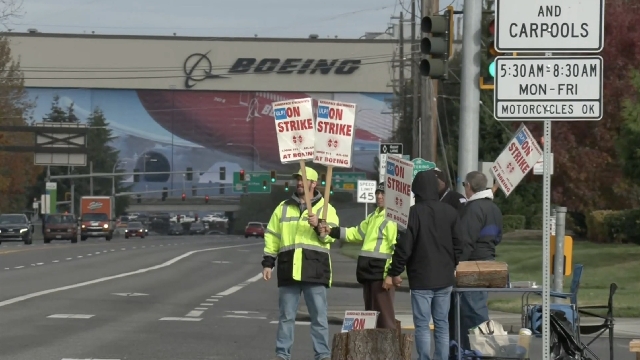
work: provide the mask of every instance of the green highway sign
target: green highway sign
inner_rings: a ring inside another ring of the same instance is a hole
[[[233,187],[232,189],[234,193],[244,193],[244,188],[246,185],[247,193],[271,193],[271,176],[270,172],[245,172],[245,181],[240,181],[240,172],[233,172]],[[266,181],[266,190],[264,185]]]
[[[432,162],[424,160],[425,159],[419,158],[414,158],[412,161],[414,165],[413,175],[414,179],[415,177],[418,172],[430,170],[436,168],[436,164]]]
[[[332,185],[334,190],[347,190],[356,191],[357,187],[358,180],[367,180],[366,173],[362,172],[334,172],[332,176]]]

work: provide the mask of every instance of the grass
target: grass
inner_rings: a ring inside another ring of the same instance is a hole
[[[614,282],[619,286],[614,298],[615,317],[640,317],[640,306],[637,306],[640,296],[640,245],[597,244],[579,241],[574,243],[572,264],[583,264],[584,268],[578,297],[579,305],[605,305],[608,299],[610,283]],[[542,248],[539,234],[525,234],[518,232],[505,235],[503,242],[497,248],[497,260],[508,263],[511,281],[534,281],[538,284],[542,284]],[[521,313],[521,301],[518,297],[514,298],[490,300],[489,305],[492,310],[516,313]],[[343,254],[356,259],[359,250],[357,246],[345,245],[342,249]],[[569,291],[571,280],[571,275],[564,280],[565,291]],[[530,301],[536,301],[536,297],[532,296]]]

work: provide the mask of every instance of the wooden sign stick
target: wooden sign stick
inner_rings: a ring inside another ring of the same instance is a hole
[[[312,215],[313,212],[311,204],[311,194],[309,194],[309,182],[306,175],[306,164],[304,160],[300,160],[299,162],[300,164],[302,180],[303,180],[304,192],[304,198],[308,213]]]
[[[322,213],[322,217],[321,219],[326,221],[328,212],[328,208],[330,196],[330,192],[332,184],[332,178],[333,166],[328,166],[327,168],[326,181],[326,185],[324,193],[324,201]]]

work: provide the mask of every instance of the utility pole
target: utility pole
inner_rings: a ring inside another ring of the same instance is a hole
[[[483,2],[479,1],[469,1],[464,3],[463,26],[462,61],[460,109],[458,164],[458,178],[456,182],[456,188],[459,193],[464,194],[462,182],[467,173],[477,170],[478,163],[480,98],[479,80],[480,68],[481,35]]]
[[[437,116],[433,116],[435,111],[437,115],[437,107],[434,112],[435,103],[433,99],[437,98],[437,80],[426,79],[421,83],[422,88],[421,121],[421,129],[420,133],[421,139],[421,157],[426,160],[435,162],[437,155]],[[439,0],[422,0],[422,17],[432,14],[438,11],[439,4]]]
[[[399,116],[399,123],[405,120],[406,113],[405,100],[406,95],[405,88],[404,69],[405,71],[404,52],[404,23],[403,14],[404,13],[400,12],[399,19],[399,109],[400,107]],[[396,131],[395,127],[393,130]]]
[[[413,141],[412,158],[421,157],[420,144],[421,134],[420,113],[420,105],[419,96],[421,77],[418,67],[418,56],[417,54],[419,50],[416,38],[416,0],[412,0],[411,5],[411,65],[412,87],[412,107]]]

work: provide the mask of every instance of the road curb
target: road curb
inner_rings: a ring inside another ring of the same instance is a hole
[[[336,281],[332,281],[332,286],[330,287],[343,288],[348,288],[361,289],[362,285],[356,282]],[[409,293],[410,289],[409,288],[405,286],[400,286],[402,287],[396,287],[396,292],[400,292]]]

